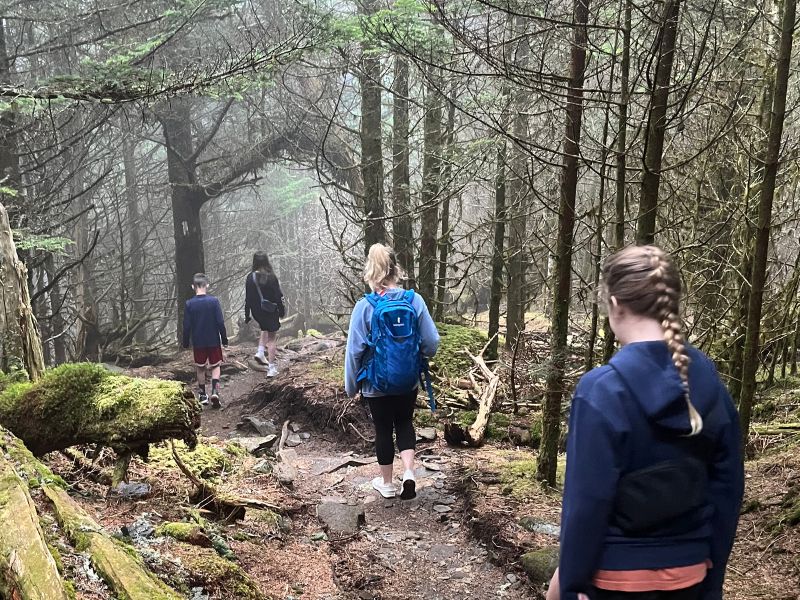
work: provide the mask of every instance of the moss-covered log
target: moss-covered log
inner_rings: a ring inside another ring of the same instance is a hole
[[[109,535],[63,490],[54,486],[48,485],[43,488],[44,492],[53,504],[58,522],[77,549],[88,553],[94,567],[118,598],[129,600],[179,600],[183,597],[167,586],[148,570],[132,549]]]
[[[68,600],[64,582],[58,572],[56,563],[46,544],[43,532],[40,526],[37,512],[28,490],[28,482],[23,482],[17,473],[12,462],[0,456],[0,597],[18,600]]]
[[[81,444],[98,444],[110,447],[121,454],[140,449],[150,443],[171,439],[182,439],[192,446],[197,442],[196,431],[200,423],[201,408],[191,391],[182,383],[152,379],[143,379],[113,374],[98,364],[77,363],[63,365],[46,372],[39,381],[7,384],[0,392],[0,422],[22,440],[30,451],[37,455]]]

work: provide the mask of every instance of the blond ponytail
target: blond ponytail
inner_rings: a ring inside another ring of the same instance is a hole
[[[391,248],[380,243],[376,243],[371,246],[369,250],[363,278],[373,291],[380,291],[397,285],[400,280],[403,276],[403,272],[397,264],[394,252]]]

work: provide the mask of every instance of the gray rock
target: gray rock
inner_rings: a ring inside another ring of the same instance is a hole
[[[437,432],[436,428],[432,427],[424,427],[417,430],[417,438],[421,440],[427,441],[431,441],[435,440],[437,436]]]
[[[277,440],[277,435],[274,434],[266,436],[244,437],[237,437],[231,438],[231,441],[237,443],[250,453],[258,457],[273,446]]]
[[[434,561],[440,561],[447,560],[455,556],[459,550],[455,545],[439,544],[433,544],[428,552],[428,559]]]
[[[274,422],[267,420],[263,420],[254,416],[243,416],[241,421],[237,425],[237,429],[245,431],[250,430],[255,432],[262,436],[278,435],[278,427]]]
[[[433,506],[433,510],[438,513],[443,514],[448,513],[452,511],[452,507],[441,504],[437,504]]]
[[[559,551],[558,547],[547,547],[535,551],[524,554],[521,558],[521,563],[523,568],[533,583],[537,585],[543,585],[549,582],[558,565],[559,557]]]
[[[535,517],[525,516],[518,520],[519,525],[528,531],[536,533],[558,537],[560,536],[560,527],[555,524],[549,523]]]
[[[262,474],[269,474],[273,472],[273,463],[269,460],[263,459],[258,462],[252,467],[252,471]]]
[[[300,436],[301,440],[306,441],[310,439],[312,435],[306,432],[301,432],[303,433],[299,433],[299,438]]]
[[[151,487],[149,484],[141,482],[134,482],[128,483],[124,482],[120,482],[113,490],[114,493],[125,499],[138,499],[146,497],[151,493]]]
[[[365,525],[365,513],[363,505],[357,505],[353,506],[334,502],[324,502],[317,506],[317,516],[327,530],[329,534],[340,536],[352,535],[356,533],[361,525]]]
[[[300,445],[303,441],[300,436],[296,433],[290,433],[287,437],[285,444],[288,447],[295,447]]]

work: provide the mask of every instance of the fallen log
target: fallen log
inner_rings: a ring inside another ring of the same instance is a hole
[[[65,584],[58,572],[56,563],[46,544],[35,506],[28,490],[28,483],[21,480],[11,461],[0,456],[0,598],[9,598],[17,600],[69,600]]]
[[[46,372],[36,383],[14,383],[0,390],[0,423],[21,439],[32,453],[39,456],[49,452],[83,444],[98,444],[110,447],[123,457],[134,451],[146,454],[147,444],[172,439],[182,439],[192,448],[197,442],[196,430],[200,424],[201,407],[190,390],[181,383],[156,379],[140,379],[112,373],[100,365],[91,363],[76,363],[62,365]]]
[[[111,537],[62,489],[51,485],[45,485],[43,490],[55,509],[57,520],[71,541],[78,550],[87,552],[96,570],[118,598],[124,598],[128,600],[180,600],[184,597],[170,588],[149,571],[124,543]]]
[[[474,422],[466,429],[457,422],[445,422],[444,437],[447,442],[454,445],[461,445],[465,444],[471,447],[478,447],[483,444],[488,423],[497,395],[500,378],[497,372],[497,368],[493,371],[487,366],[483,357],[484,348],[477,356],[465,351],[480,370],[486,381],[481,387],[475,380],[474,385],[479,392],[478,411]]]

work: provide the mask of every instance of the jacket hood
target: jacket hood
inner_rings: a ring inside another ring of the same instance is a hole
[[[623,347],[610,361],[611,366],[617,371],[650,423],[662,430],[679,435],[687,435],[691,430],[687,405],[681,380],[666,342],[649,341],[631,343]],[[693,404],[703,418],[707,417],[716,404],[719,383],[713,363],[699,351],[688,345],[687,350],[690,356],[689,379],[690,396]]]

